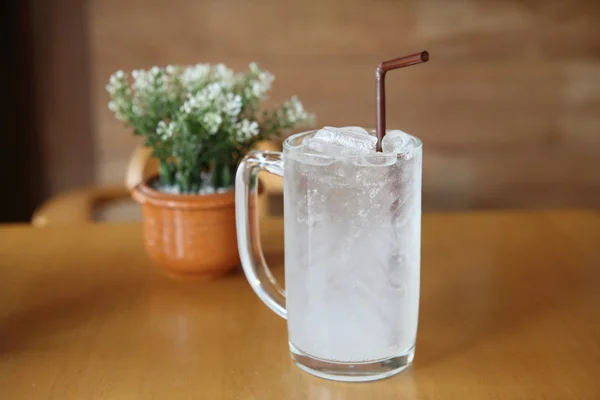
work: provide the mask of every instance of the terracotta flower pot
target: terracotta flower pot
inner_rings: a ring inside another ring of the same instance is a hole
[[[235,269],[240,264],[237,246],[235,216],[235,196],[233,191],[221,194],[203,195],[176,195],[163,193],[153,189],[149,184],[156,178],[152,178],[134,187],[132,191],[133,198],[142,205],[145,246],[149,256],[170,273],[179,276],[189,276],[205,278],[217,277]]]

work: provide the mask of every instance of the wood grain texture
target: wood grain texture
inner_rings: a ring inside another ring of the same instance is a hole
[[[168,279],[144,254],[141,224],[74,225],[39,229],[24,226],[0,227],[0,398],[5,399],[271,399],[426,399],[430,400],[477,399],[568,399],[591,400],[600,398],[600,220],[599,214],[590,212],[433,214],[424,216],[421,307],[417,350],[414,367],[385,381],[361,384],[335,383],[309,376],[295,367],[288,356],[286,324],[263,305],[239,272],[212,283]],[[281,248],[270,246],[268,259],[279,279],[283,275]],[[263,231],[264,243],[281,242],[281,237],[272,235],[272,226]]]
[[[252,59],[276,74],[272,103],[296,93],[318,117],[318,125],[375,125],[375,67],[380,61],[426,49],[432,54],[429,64],[391,73],[387,78],[388,126],[419,135],[425,143],[424,174],[424,205],[426,209],[515,208],[570,206],[600,207],[600,58],[600,3],[583,0],[567,2],[545,1],[416,0],[394,1],[338,0],[307,0],[302,2],[225,0],[217,2],[205,0],[125,0],[92,0],[90,9],[94,99],[97,128],[96,168],[100,182],[121,181],[129,152],[139,142],[105,109],[108,98],[103,88],[111,72],[117,69],[130,69],[171,63],[224,62],[235,68],[245,68]]]

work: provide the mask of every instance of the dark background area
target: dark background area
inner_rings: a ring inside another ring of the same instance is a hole
[[[0,222],[28,221],[34,207],[43,199],[43,194],[39,161],[40,157],[39,146],[40,134],[32,105],[35,104],[33,85],[33,43],[32,28],[30,23],[31,5],[28,1],[11,0],[0,2],[0,31],[3,53],[0,62],[0,74],[3,78],[0,90],[1,104],[0,109],[2,125],[2,145],[0,145],[0,181],[2,185],[0,200]]]
[[[83,0],[8,0],[1,3],[1,34],[4,55],[1,62],[3,80],[0,96],[2,100],[3,142],[0,152],[0,167],[3,186],[0,204],[0,222],[28,222],[35,208],[52,196],[73,188],[95,184],[94,171],[93,134],[89,72],[87,1]]]

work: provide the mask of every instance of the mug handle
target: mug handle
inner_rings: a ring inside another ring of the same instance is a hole
[[[282,318],[287,319],[287,311],[285,307],[285,296],[284,291],[274,278],[264,258],[258,232],[258,221],[256,207],[250,207],[251,196],[257,196],[258,190],[258,172],[265,171],[283,177],[283,158],[281,152],[269,151],[252,151],[243,158],[237,169],[235,189],[236,217],[236,224],[238,248],[242,266],[247,279],[255,293],[269,308]]]

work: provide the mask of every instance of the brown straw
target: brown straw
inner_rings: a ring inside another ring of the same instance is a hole
[[[377,137],[377,145],[376,150],[381,153],[382,149],[382,140],[386,132],[385,90],[385,75],[388,71],[426,62],[429,60],[429,54],[426,50],[418,53],[403,57],[383,62],[379,64],[376,70],[376,79],[377,89],[376,87],[377,105],[376,129]]]

